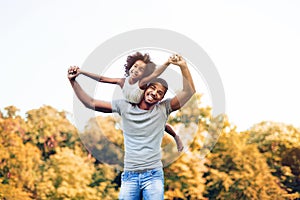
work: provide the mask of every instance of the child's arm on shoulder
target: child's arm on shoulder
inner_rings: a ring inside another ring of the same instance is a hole
[[[116,84],[120,86],[122,89],[124,82],[124,78],[111,78],[103,76],[93,73],[85,71],[79,68],[78,69],[79,74],[82,74],[99,82],[114,84]]]

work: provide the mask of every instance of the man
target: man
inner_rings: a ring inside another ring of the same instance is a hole
[[[121,188],[119,198],[126,200],[138,200],[143,197],[146,200],[157,200],[164,199],[164,179],[161,158],[161,144],[167,119],[170,113],[179,109],[190,99],[195,92],[194,84],[186,62],[181,56],[177,55],[171,59],[171,63],[180,67],[183,78],[183,87],[181,91],[176,94],[173,98],[162,101],[169,87],[164,79],[158,78],[151,81],[146,88],[142,100],[137,104],[133,104],[123,99],[110,102],[106,102],[101,100],[95,100],[86,94],[75,79],[78,76],[77,67],[70,67],[68,71],[68,77],[75,93],[79,99],[87,108],[102,112],[108,113],[117,112],[122,118],[125,149],[124,166],[124,172],[122,173]]]

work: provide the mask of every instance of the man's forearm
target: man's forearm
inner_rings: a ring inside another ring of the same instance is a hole
[[[187,65],[185,64],[180,67],[182,73],[183,79],[183,91],[186,92],[187,92],[192,95],[194,94],[196,90],[195,89],[194,83],[190,72]]]
[[[112,105],[110,102],[106,102],[101,100],[96,100],[89,96],[81,87],[78,82],[74,80],[70,80],[70,82],[76,95],[78,98],[87,108],[101,112],[108,113],[112,113]]]
[[[87,108],[95,110],[95,107],[93,102],[94,102],[93,98],[92,98],[86,93],[84,91],[76,80],[70,80],[70,82],[75,93],[78,98]]]
[[[184,106],[187,101],[192,97],[196,90],[195,89],[195,88],[191,74],[186,63],[182,58],[183,57],[179,56],[180,62],[181,63],[176,63],[180,68],[182,76],[183,81],[182,79],[183,88],[181,91],[177,93],[175,97],[171,99],[171,107],[173,111],[177,110]]]

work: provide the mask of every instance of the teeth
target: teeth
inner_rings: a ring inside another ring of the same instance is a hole
[[[149,96],[149,99],[152,100],[153,100],[153,98],[150,94]]]

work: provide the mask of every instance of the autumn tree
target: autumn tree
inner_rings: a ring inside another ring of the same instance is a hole
[[[0,112],[0,199],[15,200],[40,199],[116,199],[118,194],[118,188],[115,179],[117,176],[115,169],[107,165],[98,164],[87,150],[83,146],[78,136],[77,130],[68,120],[65,112],[60,112],[49,106],[44,106],[38,109],[28,111],[25,119],[18,115],[18,109],[12,106],[5,108],[5,113]]]
[[[124,150],[123,137],[122,130],[117,128],[117,119],[111,116],[97,116],[97,117],[90,119],[86,126],[84,130],[80,135],[81,140],[90,153],[96,158],[98,163],[105,163],[111,165],[120,170],[123,168]]]
[[[97,199],[97,191],[93,188],[89,187],[89,185],[92,181],[92,174],[96,172],[92,161],[87,158],[82,156],[81,148],[75,148],[74,150],[66,147],[67,148],[58,148],[55,154],[51,155],[43,169],[42,178],[38,186],[38,194],[41,199],[82,199]]]
[[[28,199],[36,197],[36,184],[40,178],[40,174],[39,167],[41,163],[41,153],[39,149],[34,145],[29,143],[24,144],[21,136],[28,130],[26,125],[24,121],[17,113],[18,109],[12,106],[10,106],[5,108],[7,113],[3,115],[1,113],[0,124],[0,193],[0,197],[4,199]]]
[[[208,167],[209,169],[206,175],[207,183],[207,192],[206,196],[211,199],[258,199],[256,200],[265,199],[292,199],[297,196],[288,194],[286,190],[281,187],[279,178],[272,175],[272,169],[269,168],[266,158],[260,152],[257,145],[255,143],[249,144],[248,140],[249,136],[245,133],[239,133],[232,129],[224,127],[218,141],[212,151],[208,156],[209,162]]]
[[[33,109],[27,112],[26,115],[27,132],[21,136],[25,142],[29,142],[36,145],[42,152],[43,157],[46,158],[50,155],[55,153],[56,147],[66,147],[73,148],[79,141],[77,129],[70,122],[67,118],[66,112],[62,111],[60,112],[50,106],[44,106],[38,109]]]
[[[203,118],[209,119],[210,112],[210,108],[201,108],[201,94],[196,94],[191,98],[189,102],[172,116],[170,116],[170,121],[176,130],[176,133],[179,134],[183,141],[185,148],[184,153],[175,155],[176,146],[173,140],[170,140],[170,136],[165,135],[163,142],[163,147],[167,146],[168,142],[172,141],[173,150],[169,149],[163,153],[164,163],[170,165],[164,168],[165,176],[165,198],[170,200],[177,199],[205,199],[203,196],[205,189],[205,184],[206,180],[202,177],[207,170],[205,164],[207,161],[201,153],[201,149],[203,148],[203,142],[205,139],[205,130],[206,126],[202,125],[208,121]],[[173,162],[170,164],[171,158],[173,158]]]
[[[202,136],[199,130],[192,146],[196,148],[191,148],[185,152],[175,161],[170,165],[164,168],[165,176],[165,198],[170,200],[175,199],[204,199],[203,194],[205,190],[205,180],[203,176],[207,169],[208,168],[204,165],[207,161],[205,158],[201,157],[197,146],[200,147],[202,143],[198,143],[198,137],[202,137]]]
[[[196,94],[183,108],[173,113],[168,120],[182,139],[185,147],[184,153],[178,153],[174,139],[166,133],[163,139],[162,148],[165,177],[165,198],[170,200],[189,199],[293,199],[299,198],[300,188],[300,129],[282,123],[262,122],[243,132],[237,132],[235,127],[228,120],[226,115],[212,116],[211,107],[201,107],[201,95]],[[123,160],[124,151],[122,130],[120,128],[121,119],[113,115],[99,116],[91,119],[82,133],[78,132],[76,128],[68,119],[68,114],[63,111],[58,111],[50,106],[46,106],[28,111],[25,117],[18,115],[19,110],[13,106],[8,106],[0,114],[0,199],[12,200],[43,199],[117,199],[120,183],[120,177]]]
[[[96,171],[93,175],[92,180],[93,181],[90,185],[90,187],[94,187],[97,191],[97,195],[99,198],[97,199],[110,200],[114,200],[118,199],[119,189],[120,176],[120,172],[118,171],[113,166],[103,163],[105,164],[100,164],[96,165]]]
[[[248,131],[249,136],[248,143],[253,143],[257,144],[259,150],[265,157],[269,166],[272,170],[272,174],[279,178],[282,187],[290,193],[300,193],[300,130],[296,128],[291,125],[287,125],[283,123],[269,122],[265,121],[255,125]]]

